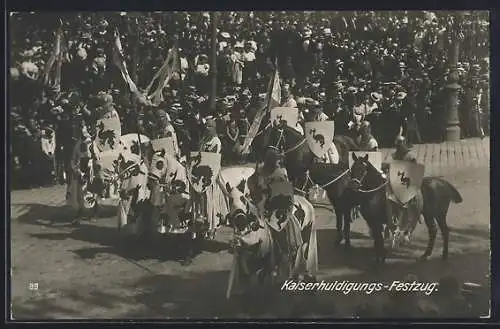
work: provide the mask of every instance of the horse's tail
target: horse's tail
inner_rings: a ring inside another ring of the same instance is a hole
[[[455,187],[450,183],[444,180],[443,181],[447,187],[450,194],[451,200],[455,203],[460,203],[464,200],[463,199],[461,195]]]
[[[438,177],[434,177],[434,179],[440,182],[446,188],[449,193],[450,198],[453,202],[458,204],[463,202],[463,199],[461,195],[457,189],[450,183],[447,181],[443,179]]]

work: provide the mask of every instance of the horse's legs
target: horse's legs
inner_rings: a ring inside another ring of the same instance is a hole
[[[385,263],[385,250],[383,237],[382,232],[382,227],[381,225],[375,224],[372,228],[373,235],[375,247],[376,257],[376,266],[381,265]]]
[[[385,262],[385,251],[384,242],[382,234],[382,229],[381,225],[371,223],[368,219],[367,223],[369,227],[371,235],[373,239],[374,243],[375,258],[376,266],[378,266]],[[366,221],[366,216],[365,219]]]
[[[442,211],[439,215],[436,216],[436,220],[442,235],[443,239],[443,248],[442,259],[447,261],[448,255],[449,239],[449,235],[450,231],[448,226],[446,222],[447,212],[447,207],[446,209]]]
[[[426,212],[423,213],[425,223],[427,227],[429,236],[429,239],[427,247],[424,253],[420,258],[424,260],[426,260],[432,253],[435,242],[437,231],[436,223],[434,219],[434,216]]]
[[[337,209],[340,207],[334,206],[336,217],[336,231],[337,237],[336,235],[335,245],[338,246],[342,242],[343,238],[343,212]]]
[[[350,237],[350,233],[351,215],[351,211],[350,209],[343,212],[344,226],[345,224],[344,229],[343,233],[344,233],[345,244],[345,248],[347,249],[351,246]]]

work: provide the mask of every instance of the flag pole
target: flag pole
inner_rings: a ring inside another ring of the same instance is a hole
[[[215,112],[216,106],[217,81],[217,26],[218,12],[211,12],[211,22],[212,30],[211,43],[212,51],[211,55],[212,59],[211,68],[212,80],[210,100],[210,109],[212,113]]]

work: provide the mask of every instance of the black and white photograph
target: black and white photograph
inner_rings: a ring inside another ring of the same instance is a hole
[[[7,13],[7,63],[10,181],[10,316],[15,321],[92,320],[229,320],[426,319],[489,318],[491,293],[490,254],[490,21],[489,11],[227,11],[85,11],[28,11]]]

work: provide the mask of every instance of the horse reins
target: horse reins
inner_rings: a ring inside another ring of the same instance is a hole
[[[373,189],[367,190],[362,190],[360,187],[357,191],[357,192],[364,193],[370,193],[375,192],[379,190],[388,184],[388,182],[386,179],[385,182]],[[363,183],[368,173],[368,170],[360,179],[352,178],[352,180],[356,182],[362,186]]]
[[[276,146],[268,146],[268,148],[270,148],[280,151],[279,146],[282,140],[284,141],[285,140],[284,135],[284,129],[278,129],[280,133],[279,139],[278,140],[276,144]],[[285,151],[281,152],[281,155],[285,155],[295,150],[301,146],[306,142],[306,139],[305,138],[292,147]]]

